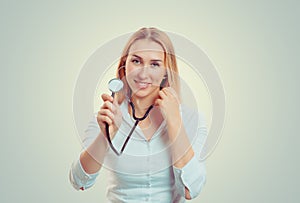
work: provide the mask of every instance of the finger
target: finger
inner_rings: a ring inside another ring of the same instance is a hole
[[[159,93],[160,98],[162,98],[162,99],[167,97],[167,95],[164,90],[160,90]]]
[[[108,109],[113,112],[114,108],[113,109],[113,104],[109,101],[105,101],[101,108],[102,109]]]
[[[163,90],[166,95],[172,97],[177,98],[177,94],[175,90],[173,88],[169,87],[168,88],[164,88]]]
[[[113,102],[113,97],[108,94],[102,94],[101,97],[104,102],[107,101]]]
[[[113,98],[113,103],[114,105],[118,105],[118,99],[117,98]]]
[[[97,117],[98,124],[99,123],[103,124],[106,123],[109,125],[112,125],[113,121],[107,116],[106,116],[101,115]]]
[[[118,99],[116,98],[114,98],[113,103],[112,109],[113,113],[116,113],[117,111],[118,108],[119,110],[119,106],[120,106],[118,102]]]
[[[171,93],[170,88],[171,87],[166,87],[168,88],[164,88],[163,91],[166,95],[169,95]]]
[[[114,115],[110,110],[106,109],[102,109],[98,112],[99,114],[99,115],[103,116],[107,116],[112,120],[114,120]]]

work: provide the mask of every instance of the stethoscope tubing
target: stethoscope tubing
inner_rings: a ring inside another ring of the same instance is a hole
[[[105,126],[106,136],[111,149],[115,152],[116,155],[120,156],[123,152],[131,136],[139,122],[145,119],[146,118],[153,107],[153,105],[150,106],[147,110],[143,117],[136,117],[135,113],[135,109],[134,105],[132,101],[129,101],[130,107],[131,105],[133,117],[135,121],[135,123],[127,137],[122,147],[120,152],[118,152],[116,148],[113,145],[111,140],[109,131],[109,127],[108,123],[105,123]],[[114,96],[114,94],[111,95]]]

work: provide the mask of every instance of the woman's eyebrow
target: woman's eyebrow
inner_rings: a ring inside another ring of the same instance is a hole
[[[135,54],[131,55],[140,59],[141,59],[143,58]]]
[[[161,62],[163,61],[160,59],[153,59],[150,61]]]
[[[141,60],[143,60],[143,58],[135,54],[132,54],[132,57],[135,57]]]
[[[160,59],[152,59],[149,61],[162,62],[162,60]],[[143,60],[143,58],[142,57],[135,54],[131,55],[133,56]]]

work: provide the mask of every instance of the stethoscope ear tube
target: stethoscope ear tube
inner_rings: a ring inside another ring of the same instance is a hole
[[[111,140],[109,131],[109,127],[108,123],[105,123],[105,127],[106,135],[108,142],[111,148],[115,153],[116,155],[120,156],[123,152],[132,134],[139,122],[140,121],[144,120],[148,115],[150,111],[153,107],[153,105],[150,106],[147,110],[143,117],[139,118],[135,116],[135,109],[134,104],[130,101],[129,100],[130,107],[131,105],[133,117],[135,121],[135,123],[126,139],[122,147],[120,152],[119,153],[113,145]],[[113,94],[112,96],[114,96]]]
[[[138,118],[138,117],[135,116],[135,108],[133,102],[129,101],[129,103],[132,109],[132,112],[134,120],[139,121],[141,121],[145,119],[148,115],[150,111],[153,107],[153,105],[150,106],[147,110],[143,117]]]

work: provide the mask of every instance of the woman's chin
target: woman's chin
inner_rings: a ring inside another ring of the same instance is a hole
[[[148,91],[142,90],[138,90],[134,92],[133,95],[134,96],[139,98],[143,98],[148,96],[149,94],[150,96],[150,92]]]
[[[139,89],[132,93],[132,96],[139,98],[144,98],[148,97],[157,96],[158,92],[158,91],[155,90],[158,88],[152,89],[153,88],[149,88],[145,89]]]

